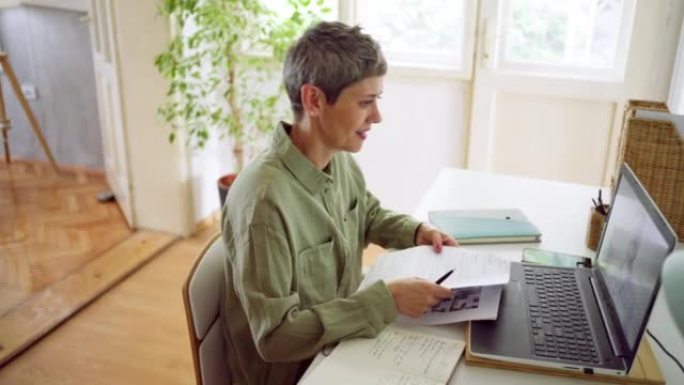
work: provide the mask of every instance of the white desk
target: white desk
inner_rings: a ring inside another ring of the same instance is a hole
[[[592,197],[597,198],[598,187],[474,171],[445,168],[440,173],[421,201],[415,213],[418,219],[426,221],[429,210],[444,209],[521,208],[530,220],[537,225],[542,233],[542,242],[535,244],[517,244],[468,246],[503,253],[512,260],[520,260],[523,247],[533,247],[593,257],[593,252],[587,248],[585,242]],[[449,384],[546,384],[552,382],[556,384],[566,384],[589,383],[565,378],[466,366],[463,359],[459,364]],[[661,295],[656,302],[649,328],[679,360],[684,359],[684,340],[674,324]],[[652,340],[651,345],[668,384],[684,384],[684,375]],[[456,336],[463,338],[464,325],[451,325],[443,327]],[[603,188],[603,196],[610,197],[610,192]]]
[[[470,246],[510,254],[512,259],[521,260],[520,252],[525,247],[533,247],[581,255],[591,255],[591,250],[585,247],[585,240],[589,215],[592,204],[591,199],[598,196],[598,187],[566,183],[476,171],[445,168],[439,174],[421,201],[414,215],[420,220],[427,221],[428,211],[438,209],[480,209],[503,208],[521,208],[526,215],[542,232],[542,243]],[[610,197],[609,191],[603,189],[603,197]]]
[[[520,208],[542,233],[542,243],[469,246],[475,248],[495,251],[513,260],[520,260],[523,247],[533,247],[574,254],[593,256],[593,252],[584,246],[592,197],[597,197],[598,187],[465,170],[447,168],[442,170],[421,201],[415,214],[418,219],[427,221],[429,210],[445,209]],[[592,383],[567,378],[467,366],[463,357],[448,384],[496,384],[519,385],[548,384],[588,384]],[[649,327],[681,361],[684,344],[681,335],[674,326],[661,297],[657,301]],[[684,377],[655,344],[651,344],[668,384],[684,384]],[[434,327],[420,327],[422,329],[438,335],[464,339],[464,323]],[[609,192],[605,189],[602,195],[609,197]]]

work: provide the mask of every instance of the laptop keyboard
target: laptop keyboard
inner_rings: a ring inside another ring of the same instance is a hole
[[[539,357],[554,358],[578,361],[589,363],[598,363],[599,361],[573,270],[532,269],[526,266],[525,270],[530,326],[532,333],[534,354]]]

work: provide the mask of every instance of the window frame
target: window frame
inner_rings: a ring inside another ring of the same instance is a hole
[[[500,0],[499,7],[499,14],[503,19],[501,24],[503,30],[499,33],[500,40],[497,45],[496,54],[497,59],[496,68],[504,72],[544,76],[555,78],[581,79],[614,82],[624,82],[629,49],[636,11],[636,0],[623,0],[623,5],[615,57],[612,68],[606,69],[582,67],[563,65],[544,64],[507,60],[505,55],[507,47],[505,35],[510,23],[511,5],[511,0]]]
[[[473,76],[474,64],[478,0],[463,0],[465,4],[464,18],[465,22],[464,28],[462,68],[458,69],[450,66],[434,63],[426,63],[412,62],[405,60],[388,59],[389,69],[390,74],[417,76],[436,77],[457,80],[471,80]],[[351,25],[355,25],[360,24],[359,9],[359,5],[362,0],[338,0],[338,14],[339,20]]]

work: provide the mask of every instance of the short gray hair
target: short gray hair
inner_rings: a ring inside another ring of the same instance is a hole
[[[284,84],[289,97],[296,121],[301,119],[303,110],[300,92],[301,86],[305,84],[311,84],[321,89],[324,93],[329,104],[334,104],[344,88],[356,82],[369,77],[384,76],[387,71],[387,64],[377,41],[367,34],[361,32],[361,28],[357,26],[351,27],[340,22],[320,22],[307,30],[289,49],[285,59],[283,72]]]

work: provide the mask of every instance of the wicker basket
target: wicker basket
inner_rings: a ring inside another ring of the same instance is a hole
[[[669,111],[665,103],[661,102],[648,101],[644,100],[629,100],[624,111],[620,134],[619,138],[617,160],[610,183],[611,189],[614,191],[616,180],[620,170],[621,165],[624,161],[624,157],[627,133],[630,120],[634,118],[637,110],[649,110],[665,112],[669,112]]]
[[[635,110],[648,106],[644,109],[652,109],[667,112],[667,108],[661,103],[645,104],[645,101],[631,101],[625,112],[625,118],[621,137],[618,164],[625,162],[632,168],[636,175],[645,187],[676,232],[680,241],[684,239],[684,144],[674,124],[670,121],[635,118]]]
[[[601,237],[606,220],[606,215],[600,212],[594,207],[592,205],[590,212],[589,221],[589,225],[587,231],[586,240],[586,244],[589,249],[596,251]]]
[[[651,101],[643,100],[633,100],[628,100],[627,111],[631,110],[632,116],[635,109],[652,110],[659,111],[668,112],[669,110],[667,106],[664,102]]]

